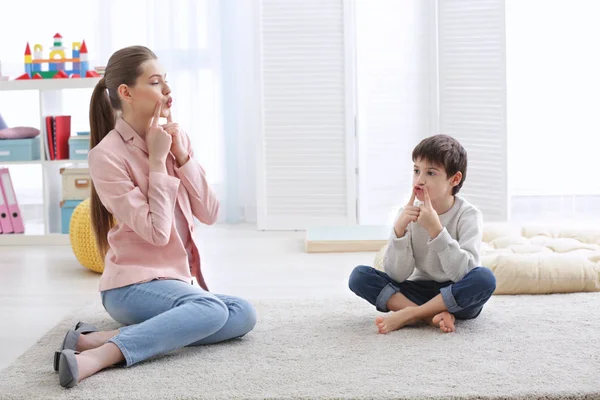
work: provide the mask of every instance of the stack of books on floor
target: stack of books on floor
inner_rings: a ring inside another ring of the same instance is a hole
[[[24,233],[24,225],[19,206],[16,197],[10,174],[8,168],[0,168],[0,234],[20,233]]]

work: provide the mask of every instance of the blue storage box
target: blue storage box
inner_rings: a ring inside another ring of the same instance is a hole
[[[87,156],[89,151],[90,143],[90,137],[82,135],[83,136],[73,136],[69,138],[69,160],[87,160]]]
[[[61,231],[64,235],[69,233],[70,220],[75,208],[84,200],[68,200],[60,202],[61,212]]]
[[[20,139],[0,139],[0,162],[5,161],[25,161],[40,160],[40,139],[38,135],[36,138]]]

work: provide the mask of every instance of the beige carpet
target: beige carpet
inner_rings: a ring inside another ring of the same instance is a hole
[[[600,293],[542,296],[494,297],[478,320],[459,323],[456,334],[443,334],[429,327],[410,328],[387,335],[377,334],[373,321],[378,314],[362,301],[350,299],[323,301],[309,300],[255,301],[260,317],[256,330],[243,339],[207,347],[181,350],[127,369],[116,368],[99,373],[70,390],[61,389],[51,365],[53,351],[61,342],[64,332],[80,318],[105,327],[114,326],[99,306],[86,309],[59,324],[8,368],[0,373],[0,399],[159,399],[324,398],[385,399],[474,398],[563,399],[600,398]]]

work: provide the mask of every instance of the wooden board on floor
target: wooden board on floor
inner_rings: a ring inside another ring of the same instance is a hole
[[[327,227],[311,228],[306,231],[305,248],[306,252],[311,253],[352,252],[372,252],[379,251],[386,243],[389,237],[391,227],[387,226],[359,226],[333,227]]]

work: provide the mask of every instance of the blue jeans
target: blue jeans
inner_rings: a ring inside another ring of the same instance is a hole
[[[256,323],[256,311],[250,303],[240,298],[213,294],[200,288],[178,280],[154,280],[149,282],[108,290],[101,293],[102,302],[109,315],[116,321],[126,326],[119,329],[119,334],[109,340],[120,349],[125,358],[126,366],[130,366],[153,356],[165,353],[181,347],[212,344],[243,336],[253,329]]]
[[[490,269],[483,267],[477,267],[472,270],[459,282],[413,281],[396,282],[383,272],[367,266],[358,266],[352,272],[349,279],[349,288],[360,297],[375,305],[377,310],[383,312],[388,312],[387,303],[392,295],[398,292],[417,305],[422,305],[441,293],[444,302],[448,311],[458,319],[472,319],[477,317],[481,312],[485,303],[489,300],[496,288],[496,280]]]

